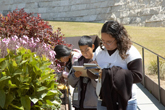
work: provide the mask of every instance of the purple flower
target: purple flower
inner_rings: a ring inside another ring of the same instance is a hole
[[[23,34],[23,38],[27,41],[29,40],[29,37],[28,37],[24,35]]]
[[[38,38],[34,41],[39,42],[40,42],[40,39]]]
[[[12,37],[12,40],[15,42],[18,38],[16,35]]]
[[[1,40],[3,41],[1,42],[4,42],[8,47],[8,43],[10,42],[10,39],[8,37],[7,39],[5,38]]]
[[[51,58],[55,58],[55,52],[54,51],[50,51],[49,53],[51,57]]]

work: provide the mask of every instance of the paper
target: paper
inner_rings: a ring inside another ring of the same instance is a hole
[[[86,69],[102,69],[97,65],[99,64],[89,63],[84,63],[85,70]]]
[[[89,63],[84,63],[84,68],[89,70],[89,71],[95,75],[99,76],[99,71],[101,68],[97,65],[99,64]]]
[[[92,74],[99,76],[99,70],[101,69],[97,64],[91,63],[84,63],[84,66],[73,66],[73,69],[76,71],[81,71],[82,73],[82,75],[80,76],[88,77],[87,72],[88,69]]]
[[[87,72],[87,70],[83,67],[85,66],[73,66],[73,69],[76,71],[81,71],[82,73],[82,75],[80,76],[88,77]]]
[[[73,96],[73,100],[78,100],[78,93],[74,93]]]

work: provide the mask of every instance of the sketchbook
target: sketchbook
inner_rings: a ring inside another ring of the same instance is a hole
[[[95,75],[99,76],[99,70],[101,69],[97,64],[91,63],[84,63],[84,65],[82,66],[73,66],[73,69],[76,71],[81,71],[82,73],[82,75],[80,76],[88,77],[87,73],[87,69],[88,70]]]
[[[81,71],[82,73],[82,75],[80,76],[88,77],[87,72],[87,70],[83,67],[85,66],[73,66],[73,69],[76,71]]]

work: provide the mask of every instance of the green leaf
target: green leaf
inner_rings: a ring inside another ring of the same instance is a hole
[[[0,89],[0,105],[3,109],[4,108],[6,99],[6,95],[4,90]]]
[[[25,109],[26,110],[30,110],[31,106],[31,102],[30,101],[29,96],[25,95],[27,96],[22,96],[21,99],[21,103]]]
[[[43,86],[39,88],[38,87],[37,92],[43,91],[47,89],[48,88]]]
[[[7,67],[6,61],[4,61],[0,63],[0,67],[2,71],[3,70]]]
[[[0,63],[5,60],[7,59],[5,58],[0,58]]]
[[[30,60],[23,60],[19,65],[19,66],[27,62],[28,61]]]
[[[30,99],[35,105],[37,103],[39,99],[35,96],[36,97],[31,97]]]
[[[22,60],[22,56],[20,55],[15,58],[17,64],[19,64]]]
[[[11,105],[11,103],[14,99],[15,98],[13,93],[9,93],[6,95],[6,99],[5,106],[6,108],[10,103]]]
[[[12,60],[12,65],[15,67],[17,67],[17,64],[15,60]]]
[[[12,77],[8,76],[3,76],[0,80],[0,82],[6,80],[10,79]]]
[[[60,103],[57,101],[55,100],[51,102],[54,104],[60,106]]]
[[[14,83],[13,85],[11,80],[8,80],[8,84],[9,88],[17,88],[17,87]]]
[[[19,75],[23,74],[22,73],[20,70],[20,72],[16,71],[13,75],[13,77]]]
[[[14,109],[11,110],[24,110],[23,107],[20,107],[16,105],[12,104],[9,105]]]
[[[27,83],[22,83],[24,84],[20,85],[20,88],[23,89],[29,89],[29,84]]]

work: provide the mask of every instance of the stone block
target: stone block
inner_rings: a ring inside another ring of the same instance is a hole
[[[130,10],[129,12],[129,16],[133,17],[131,16],[137,16],[138,14],[137,15],[137,10]]]
[[[87,12],[88,10],[87,15],[91,15],[100,14],[100,9],[102,8],[99,8],[95,9],[91,9],[87,10]]]
[[[62,12],[61,13],[57,13],[57,17],[62,18],[63,17],[67,17],[66,14],[68,13]]]
[[[88,0],[71,0],[68,2],[72,5],[79,4],[89,4],[91,2]]]
[[[121,6],[125,4],[124,1],[117,1],[119,2],[115,1],[114,6]]]
[[[100,7],[101,3],[102,2],[94,2],[96,3],[88,4],[87,5],[87,9],[95,9]]]
[[[32,9],[28,9],[30,8],[26,9],[25,7],[25,10],[24,8],[25,12],[30,13],[38,13],[38,12],[38,8]],[[39,14],[43,14],[41,13],[39,13]]]
[[[115,5],[115,1],[113,0],[109,0],[108,2],[108,6],[114,6]]]
[[[9,10],[11,5],[0,4],[0,10],[3,10],[1,11],[5,10]]]
[[[67,0],[63,1],[60,1],[60,6],[68,6],[69,5],[69,1]]]
[[[0,4],[4,4],[2,5],[6,4],[4,5],[9,5],[13,4],[13,0],[1,0]]]
[[[120,18],[128,17],[130,12],[128,11],[120,11]]]
[[[96,21],[97,20],[99,20],[106,19],[108,15],[106,14],[101,14],[97,15]]]
[[[51,7],[60,6],[61,4],[61,2],[59,1],[50,2],[48,1],[49,2],[45,1],[43,2],[38,2],[38,5],[40,8],[45,7]]]
[[[111,12],[119,11],[123,11],[123,7],[120,5],[116,6],[112,6],[111,8]]]
[[[109,1],[101,1],[100,3],[100,7],[106,7],[110,6]]]
[[[22,0],[12,0],[13,2],[13,4],[18,3],[22,3]]]
[[[19,9],[25,8],[25,3],[21,3],[16,5],[18,8]]]
[[[142,22],[142,19],[139,17],[131,17],[130,25],[131,24],[138,24]]]
[[[38,3],[36,2],[28,2],[30,3],[26,3],[24,8],[39,8]]]
[[[46,19],[49,18],[49,14],[47,13],[42,13],[41,16],[42,19]]]
[[[150,3],[150,0],[143,0],[143,4],[147,5],[145,6],[148,7],[149,7]]]
[[[165,27],[165,22],[161,21],[153,21],[151,22],[147,22],[145,23],[145,27]]]
[[[159,6],[157,7],[151,8],[150,10],[150,14],[158,14],[161,10],[161,6]]]
[[[86,9],[86,4],[81,4],[77,5],[72,5],[71,7],[71,11],[74,10],[72,11],[77,10],[81,10]]]
[[[63,11],[63,7],[50,7],[46,9],[48,13],[50,12],[59,13]]]
[[[163,0],[162,5],[162,7],[165,7],[165,0]]]
[[[97,15],[87,15],[89,16],[85,16],[83,17],[83,21],[90,22],[91,21],[95,21],[97,17]]]
[[[154,15],[148,20],[146,21],[148,22],[157,21],[161,21],[165,20],[165,14],[156,14],[158,15]]]
[[[129,17],[125,17],[127,18],[123,18],[121,21],[121,22],[123,25],[127,25],[130,24],[131,18]]]
[[[83,10],[79,11],[74,11],[68,12],[68,15],[72,16],[76,16],[74,17],[79,16],[88,16],[88,10]]]
[[[38,8],[38,13],[47,13],[47,8]]]

